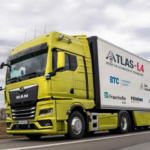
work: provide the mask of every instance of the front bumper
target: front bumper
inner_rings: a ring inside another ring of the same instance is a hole
[[[32,134],[38,134],[47,135],[62,134],[67,134],[67,127],[68,129],[67,122],[65,121],[61,121],[61,125],[60,122],[56,122],[56,125],[53,126],[55,126],[54,128],[51,126],[48,127],[48,126],[41,129],[41,128],[29,130],[27,129],[16,130],[18,129],[15,130],[7,129],[7,134],[21,135]],[[64,127],[62,129],[61,126],[63,123]],[[35,122],[35,125],[39,124],[37,123],[39,122]]]
[[[41,130],[7,130],[7,134],[20,135],[33,134],[37,134],[48,135],[53,134],[51,135],[57,134],[57,132],[53,130],[45,129]]]
[[[55,101],[53,100],[50,100],[46,101],[41,101],[37,103],[35,116],[34,120],[30,120],[28,121],[28,125],[32,126],[32,128],[28,128],[28,126],[26,127],[22,126],[18,128],[17,121],[13,121],[12,119],[11,110],[9,105],[6,109],[7,113],[9,113],[11,117],[11,118],[7,118],[6,121],[7,123],[11,123],[10,127],[7,128],[7,134],[21,135],[32,134],[41,134],[45,135],[54,134],[66,134],[67,132],[68,127],[67,126],[67,122],[65,120],[59,121],[56,118]],[[45,109],[49,109],[47,108],[51,108],[53,109],[53,113],[51,114],[43,115],[39,116],[40,110]],[[41,126],[41,123],[40,125],[39,121],[43,121],[45,120],[50,120],[52,123],[52,125],[48,126]]]

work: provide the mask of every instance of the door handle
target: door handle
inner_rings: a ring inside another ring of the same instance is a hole
[[[75,89],[71,88],[70,93],[73,94],[74,94],[74,90]]]

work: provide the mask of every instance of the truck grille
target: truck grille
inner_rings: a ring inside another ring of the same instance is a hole
[[[34,119],[35,115],[36,107],[28,107],[24,108],[12,109],[12,116],[13,120],[30,120]]]

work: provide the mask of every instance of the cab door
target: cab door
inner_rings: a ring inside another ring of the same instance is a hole
[[[58,51],[60,50],[56,49],[58,50],[53,51],[53,71],[56,72],[56,75],[51,77],[52,95],[55,98],[73,98],[74,96],[74,87],[73,72],[71,68],[71,57],[72,57],[69,53],[65,52],[65,67],[63,69],[57,70],[57,59]]]

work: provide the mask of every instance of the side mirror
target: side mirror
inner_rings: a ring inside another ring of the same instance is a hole
[[[5,65],[3,61],[0,66],[0,69],[3,69],[4,65]]]
[[[4,66],[8,66],[10,68],[12,67],[7,63],[6,65],[3,61],[0,66],[0,69],[3,69]]]
[[[57,55],[57,70],[63,69],[65,66],[65,53],[63,52],[58,52]]]

